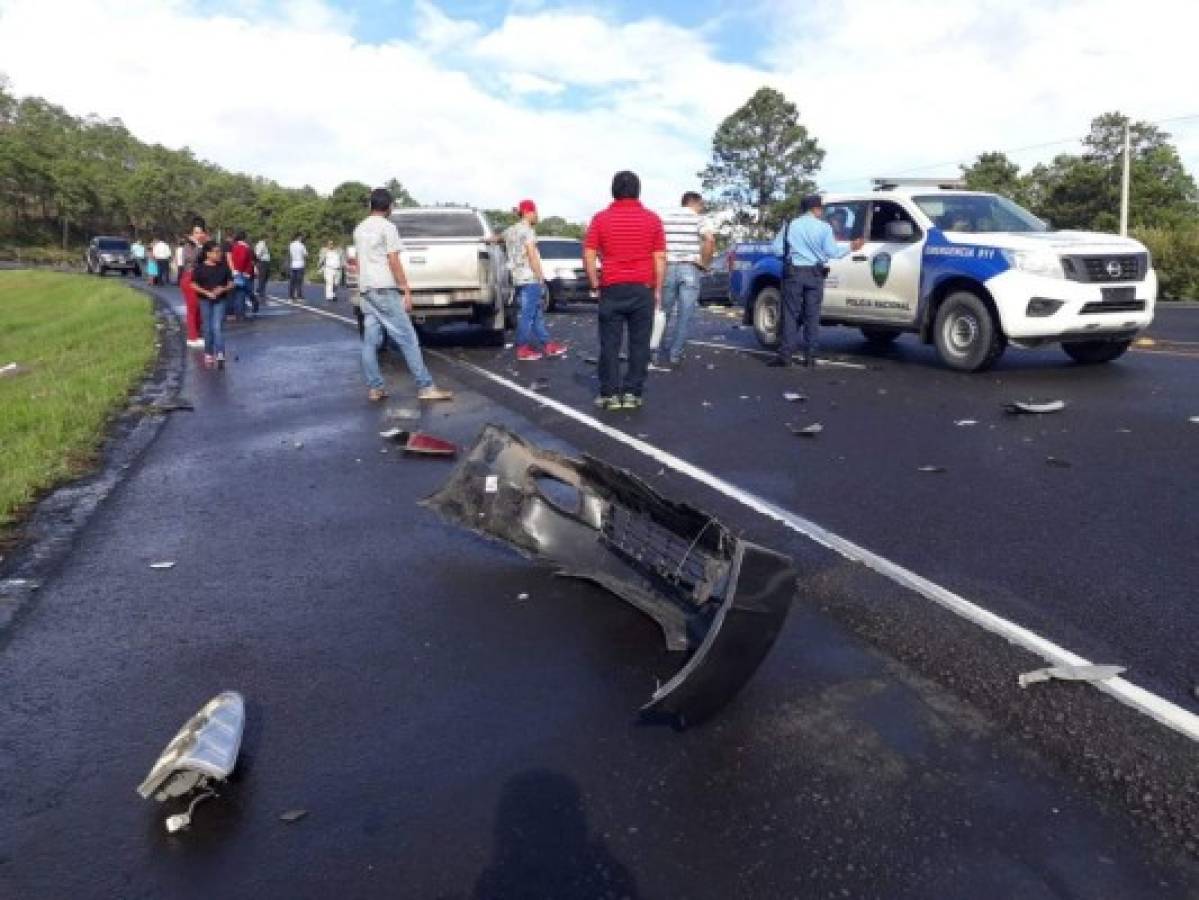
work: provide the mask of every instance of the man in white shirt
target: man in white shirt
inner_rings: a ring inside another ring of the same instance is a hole
[[[260,239],[255,246],[254,251],[256,270],[256,283],[255,294],[258,299],[265,298],[270,272],[271,255],[266,239]]]
[[[383,330],[397,344],[418,387],[418,399],[425,401],[450,400],[454,394],[436,387],[425,365],[416,333],[408,314],[412,308],[412,295],[400,257],[403,246],[397,229],[390,216],[394,200],[390,192],[378,187],[370,194],[370,214],[354,230],[354,243],[359,262],[360,303],[364,317],[364,335],[361,354],[363,372],[368,386],[368,400],[378,402],[387,396],[377,358],[378,346]]]
[[[327,302],[337,301],[337,288],[340,283],[342,268],[342,259],[340,251],[334,246],[334,242],[330,240],[326,244],[321,254],[320,261],[320,266],[324,273],[325,281],[325,298]]]
[[[711,224],[703,215],[704,208],[702,195],[689,190],[682,197],[680,207],[661,213],[666,239],[667,267],[663,289],[662,308],[667,318],[667,327],[660,346],[659,365],[677,366],[681,364],[692,317],[698,305],[702,275],[709,265],[715,250],[715,235]]]
[[[303,242],[304,235],[298,232],[289,246],[290,267],[289,290],[289,298],[293,300],[303,300],[302,294],[308,254],[306,247]]]
[[[172,253],[170,246],[159,236],[152,245],[151,254],[156,264],[157,270],[154,283],[158,285],[165,285],[170,283],[170,269]]]

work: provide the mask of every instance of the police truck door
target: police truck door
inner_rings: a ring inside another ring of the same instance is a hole
[[[825,220],[832,227],[836,240],[843,245],[865,234],[869,204],[865,201],[831,202],[825,208]],[[848,285],[852,272],[850,255],[829,262],[829,274],[826,280],[822,317],[837,320],[851,313],[847,305],[849,296]]]
[[[887,200],[871,201],[867,242],[860,251],[850,257],[854,268],[850,278],[854,299],[850,301],[851,311],[858,318],[880,323],[911,324],[916,316],[924,235],[912,216],[898,203]]]

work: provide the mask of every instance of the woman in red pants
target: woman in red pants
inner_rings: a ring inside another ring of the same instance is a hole
[[[187,339],[188,347],[202,347],[200,310],[198,298],[194,288],[192,279],[194,267],[200,263],[200,248],[210,238],[203,218],[197,217],[192,220],[192,228],[187,242],[183,248],[183,265],[179,278],[179,284],[185,303]]]

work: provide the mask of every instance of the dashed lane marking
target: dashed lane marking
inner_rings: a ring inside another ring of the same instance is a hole
[[[533,391],[470,362],[436,351],[427,351],[442,360],[461,367],[532,402],[552,410],[634,450],[702,484],[826,548],[860,564],[952,612],[975,625],[1014,644],[1056,666],[1087,666],[1093,663],[1022,626],[1004,618],[919,575],[811,521],[744,490],[707,471],[663,449],[624,432],[551,397]],[[1123,678],[1116,677],[1093,685],[1130,708],[1199,743],[1199,716]],[[279,298],[270,299],[355,326],[355,319]]]

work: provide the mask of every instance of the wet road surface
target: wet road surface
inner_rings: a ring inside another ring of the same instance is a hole
[[[197,411],[176,416],[83,534],[75,554],[0,649],[0,896],[577,897],[1187,897],[1199,892],[1197,867],[1120,805],[1100,797],[951,691],[852,632],[836,599],[857,592],[899,603],[894,587],[849,573],[826,553],[620,448],[433,359],[438,381],[459,391],[455,403],[425,409],[422,428],[466,444],[490,420],[566,452],[600,452],[793,557],[809,576],[779,644],[741,697],[715,722],[683,733],[637,724],[633,712],[678,664],[663,649],[656,627],[618,599],[451,527],[415,504],[448,476],[448,464],[381,453],[385,410],[365,403],[352,329],[275,305],[257,323],[232,328],[227,372],[189,371],[186,391]],[[728,477],[944,579],[973,578],[983,597],[1074,631],[1055,638],[1117,642],[1119,630],[1075,614],[1075,593],[1034,604],[1021,577],[1066,585],[1087,523],[1051,518],[1032,537],[1013,534],[1064,503],[1022,503],[1014,489],[1051,496],[1062,489],[1034,464],[1013,475],[987,456],[1000,428],[1015,458],[1020,438],[1100,418],[1076,409],[1138,377],[1142,356],[1102,374],[1107,392],[1068,367],[1015,363],[977,383],[975,445],[955,446],[966,384],[904,346],[894,359],[854,359],[876,368],[820,370],[814,379],[765,372],[751,356],[705,348],[684,371],[654,376],[648,410],[621,424]],[[237,780],[197,810],[192,832],[171,838],[162,829],[163,810],[132,793],[163,744],[204,699],[227,687],[247,695],[248,727]],[[1070,387],[1071,419],[1011,424],[991,412],[1015,388],[1043,390],[1046,377]],[[589,404],[592,372],[581,354],[518,371],[521,382],[547,376],[551,395]],[[812,446],[767,436],[797,414],[771,396],[798,383],[829,430]],[[1071,541],[1047,565],[1023,545],[1050,537],[1061,520]],[[1160,397],[1132,424],[1157,436],[1177,402]],[[1087,473],[1087,435],[1053,435],[1077,462],[1066,474]],[[589,339],[588,309],[554,317],[555,329]],[[945,474],[918,481],[908,471],[944,446]],[[445,348],[504,373],[514,368],[506,354]],[[700,338],[748,339],[713,312]],[[1116,568],[1097,550],[1093,590],[1102,593]],[[1167,688],[1175,671],[1151,652],[1145,669]],[[1173,465],[1184,438],[1169,448],[1145,441],[1159,465]],[[969,459],[981,467],[969,491],[954,478]],[[995,507],[1014,522],[981,533]],[[411,383],[392,368],[400,406]],[[285,825],[278,814],[300,807],[308,817]],[[989,555],[971,549],[982,536],[998,543]],[[1155,573],[1172,590],[1178,565]],[[167,572],[148,569],[158,559],[178,562]],[[1177,511],[1162,487],[1152,501]]]

